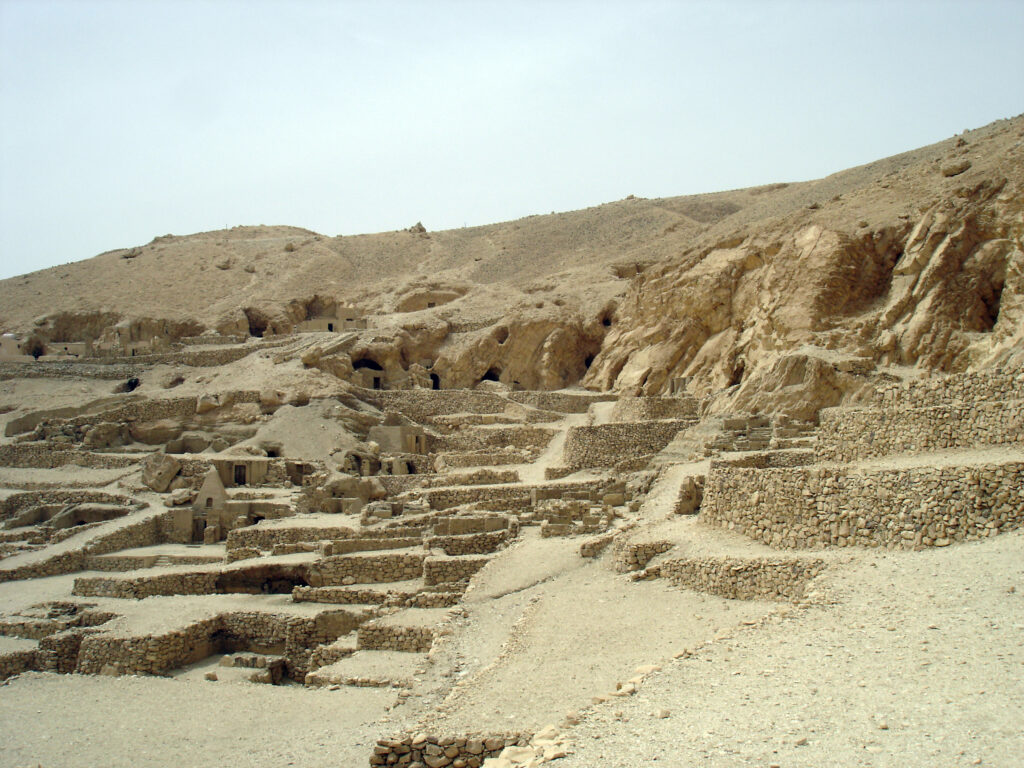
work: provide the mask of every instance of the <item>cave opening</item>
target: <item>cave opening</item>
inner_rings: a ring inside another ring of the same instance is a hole
[[[741,384],[745,371],[745,364],[743,360],[738,360],[735,364],[731,374],[728,386],[731,387]]]
[[[480,381],[487,381],[500,382],[501,369],[493,367],[487,370],[485,374],[481,377]]]
[[[592,354],[585,357],[584,364],[585,369],[589,369],[592,365],[595,359],[595,355]]]
[[[494,337],[498,344],[504,344],[507,340],[509,336],[509,331],[507,327],[503,326],[499,326],[494,333]]]
[[[373,359],[367,357],[363,357],[353,362],[353,368],[356,370],[360,370],[367,369],[375,371],[384,371],[383,367]]]
[[[246,317],[248,325],[249,335],[258,338],[262,338],[268,329],[269,324],[267,319],[263,314],[256,310],[251,308],[247,308],[243,311]]]
[[[218,576],[215,585],[215,594],[290,594],[296,586],[309,586],[304,569],[275,567],[259,567],[242,570],[224,572]]]
[[[434,390],[441,390],[440,376],[436,373],[430,373],[429,375],[431,383],[431,388]]]

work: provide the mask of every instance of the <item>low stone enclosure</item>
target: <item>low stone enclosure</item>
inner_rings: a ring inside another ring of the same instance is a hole
[[[538,525],[541,537],[584,535],[578,551],[633,580],[661,577],[674,586],[731,599],[803,602],[815,577],[843,555],[819,550],[855,547],[899,549],[947,545],[1019,528],[1024,517],[1024,374],[999,372],[958,376],[883,389],[861,408],[825,409],[817,429],[802,423],[792,441],[761,433],[772,418],[758,414],[720,414],[725,437],[709,444],[709,469],[680,480],[664,469],[684,460],[676,438],[697,423],[701,404],[689,397],[621,398],[612,406],[593,406],[613,399],[609,394],[408,390],[365,393],[367,401],[431,427],[415,476],[390,476],[359,516],[343,504],[304,519],[300,490],[280,503],[292,517],[234,528],[217,554],[159,557],[118,551],[171,541],[171,510],[141,510],[130,496],[71,491],[12,493],[0,500],[0,517],[11,521],[45,503],[103,502],[138,516],[97,536],[82,534],[82,545],[16,568],[0,569],[0,581],[93,569],[109,571],[75,578],[73,596],[104,605],[53,618],[7,617],[0,629],[12,642],[0,647],[0,678],[29,669],[96,674],[165,674],[214,654],[244,654],[231,662],[264,670],[269,683],[283,675],[313,685],[412,685],[396,679],[380,680],[355,668],[369,654],[413,655],[427,653],[472,579],[526,526]],[[370,765],[476,766],[531,737],[521,734],[478,736],[404,736],[377,743]],[[652,483],[674,478],[663,496],[665,516],[725,528],[779,551],[743,557],[728,549],[688,548],[685,534],[645,534],[642,505]],[[0,460],[5,466],[131,468],[141,454],[102,454],[76,448],[61,438],[58,442],[0,445]],[[193,595],[188,615],[171,630],[132,634],[129,609],[115,615],[110,602]],[[563,462],[541,482],[524,483],[525,469],[562,430],[565,434]],[[199,456],[178,457],[181,485],[194,485],[209,464]],[[292,485],[285,458],[265,459],[268,486]],[[612,420],[585,426],[553,425],[561,413],[585,414]],[[293,484],[325,482],[327,463],[321,463]],[[71,418],[72,440],[85,436],[88,416]],[[171,401],[161,407],[194,416],[197,404]],[[155,412],[134,404],[119,414],[150,418]],[[970,455],[970,448],[1006,448],[1005,455]],[[962,451],[934,463],[922,453]],[[250,393],[238,402],[257,407]],[[581,470],[578,478],[554,479]]]
[[[952,542],[992,535],[1019,527],[1024,519],[1024,464],[1017,462],[936,468],[924,467],[854,471],[841,467],[803,467],[763,470],[735,468],[713,462],[706,482],[700,514],[703,520],[736,530],[749,537],[777,548],[820,548],[834,546],[890,547],[945,546]]]

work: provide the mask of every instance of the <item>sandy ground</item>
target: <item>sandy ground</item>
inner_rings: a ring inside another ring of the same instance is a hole
[[[365,765],[380,726],[375,721],[395,699],[393,691],[364,688],[345,688],[337,691],[236,682],[185,681],[160,678],[69,676],[30,673],[0,687],[0,766],[44,765],[48,768],[80,768],[84,766],[135,768],[182,766],[244,765],[255,768],[289,766],[320,768]]]
[[[691,658],[674,661],[651,677],[635,697],[600,706],[570,733],[576,752],[563,766],[629,766],[653,764],[672,766],[898,766],[1021,765],[1024,745],[1024,534],[1017,532],[986,541],[938,550],[861,555],[853,565],[830,571],[819,581],[835,602],[827,606],[793,611],[761,628],[750,628],[704,649]]]

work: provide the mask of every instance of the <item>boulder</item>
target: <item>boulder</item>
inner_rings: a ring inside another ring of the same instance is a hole
[[[165,506],[172,507],[186,505],[192,501],[194,494],[192,490],[187,488],[179,488],[170,493],[167,499],[165,499]]]
[[[142,482],[152,490],[162,493],[168,490],[169,485],[178,473],[181,467],[180,461],[172,456],[160,453],[150,454],[143,462]]]
[[[113,447],[124,445],[128,438],[128,430],[124,424],[108,422],[102,422],[91,427],[85,432],[83,441],[85,446],[98,449]]]
[[[182,432],[182,427],[178,422],[168,419],[133,423],[129,429],[131,436],[134,440],[150,445],[161,445],[178,438]]]

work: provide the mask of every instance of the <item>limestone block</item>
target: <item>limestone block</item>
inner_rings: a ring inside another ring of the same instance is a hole
[[[170,484],[181,468],[181,462],[172,456],[161,453],[153,453],[143,461],[142,482],[152,490],[161,493],[167,491]]]

